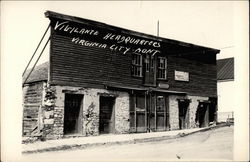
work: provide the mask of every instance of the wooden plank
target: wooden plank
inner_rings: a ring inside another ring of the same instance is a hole
[[[167,106],[166,101],[166,95],[164,95],[164,130],[166,130],[166,108],[167,110],[166,104]]]
[[[154,103],[155,109],[155,113],[154,111],[155,115],[155,131],[157,131],[157,106],[156,108],[157,102],[157,95],[156,93],[154,99],[155,97],[155,105]]]
[[[147,123],[147,108],[148,110],[147,103],[147,94],[146,93],[148,92],[144,92],[145,98],[145,126],[146,132],[148,130]]]
[[[134,113],[135,121],[135,132],[137,132],[137,119],[136,106],[136,94],[133,95],[134,101],[134,111],[135,115]]]

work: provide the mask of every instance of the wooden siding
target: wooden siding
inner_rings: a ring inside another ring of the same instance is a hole
[[[160,82],[169,84],[169,90],[178,91],[182,91],[186,92],[191,95],[208,96],[214,96],[214,98],[217,94],[217,84],[216,77],[217,73],[215,64],[210,64],[202,63],[197,61],[191,60],[175,57],[168,57],[167,81],[157,81]],[[188,82],[182,81],[176,81],[174,78],[174,70],[188,72],[189,74],[189,80]],[[212,54],[210,59],[215,61],[216,63],[216,58],[215,53],[213,56]]]
[[[115,51],[111,51],[109,48],[91,47],[78,44],[72,42],[72,38],[75,35],[66,34],[61,31],[55,31],[52,26],[51,33],[50,71],[50,83],[53,84],[69,86],[75,86],[103,88],[107,85],[118,85],[132,87],[144,87],[144,77],[135,77],[131,76],[131,55],[133,51],[130,51],[125,54],[123,52]],[[183,44],[174,44],[161,42],[161,56],[167,57],[167,80],[157,80],[157,83],[164,83],[169,84],[168,90],[173,91],[179,91],[188,93],[190,95],[207,96],[212,97],[217,95],[216,78],[216,53],[219,51],[206,51],[205,47],[203,48],[193,45],[189,47],[188,46],[184,47]],[[174,80],[174,70],[189,72],[189,82],[178,81]],[[91,26],[91,28],[101,31],[105,31],[105,29]],[[93,41],[93,38],[82,36],[88,40]],[[56,20],[51,19],[54,25]],[[110,46],[109,41],[106,45]],[[144,58],[146,54],[142,54]],[[176,53],[176,57],[172,55]],[[158,53],[154,56],[157,57]]]
[[[37,130],[38,122],[38,115],[39,107],[41,106],[42,102],[42,98],[43,82],[39,82],[31,84],[30,84],[24,87],[23,92],[23,104],[24,102],[23,109],[23,135],[26,136],[33,134],[34,136],[34,130]]]
[[[71,39],[65,36],[54,34],[51,41],[52,50],[51,57],[51,79],[52,83],[57,84],[61,82],[62,84],[65,83],[65,85],[73,85],[77,84],[80,86],[84,86],[88,83],[93,84],[103,84],[112,83],[130,85],[139,85],[142,83],[141,78],[137,78],[131,77],[131,55],[124,55],[118,52],[112,52],[107,49],[103,49],[96,47],[92,47],[80,46],[76,44],[71,43]]]

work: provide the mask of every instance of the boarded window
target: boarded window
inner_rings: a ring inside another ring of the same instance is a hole
[[[138,54],[133,54],[132,57],[132,76],[142,77],[142,55]]]
[[[157,78],[160,79],[166,79],[167,77],[167,59],[163,57],[159,57],[157,60],[158,66]]]

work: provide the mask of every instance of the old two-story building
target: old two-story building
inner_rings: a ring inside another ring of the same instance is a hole
[[[90,20],[48,11],[44,15],[50,20],[50,54],[49,62],[39,66],[33,71],[29,79],[24,83],[23,90],[24,101],[23,130],[23,136],[42,136],[48,139],[53,138],[61,138],[67,136],[86,136],[113,133],[117,134],[126,133],[168,131],[174,130],[208,126],[217,119],[217,98],[216,55],[219,50],[170,39],[163,38],[129,30]]]

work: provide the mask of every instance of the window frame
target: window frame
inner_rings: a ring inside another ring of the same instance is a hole
[[[132,62],[131,71],[131,75],[134,77],[143,77],[143,70],[142,72],[143,68],[143,59],[142,54],[140,54],[134,53],[132,56],[132,60],[131,58]],[[136,73],[138,73],[134,71],[137,71],[137,67],[139,69],[139,73],[141,74],[137,75]],[[135,60],[137,59],[139,58],[140,58],[139,63],[138,62],[137,64],[138,60]],[[137,58],[135,59],[133,58]]]
[[[167,58],[165,57],[158,57],[157,60],[157,79],[162,80],[167,80]],[[161,67],[160,65],[161,65],[158,60],[159,60],[162,59],[164,60],[165,67]],[[163,77],[159,77],[159,71],[164,71],[165,72],[164,79]]]

